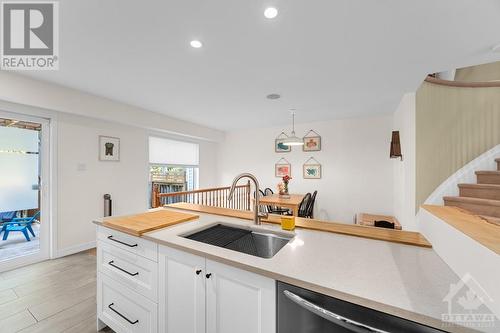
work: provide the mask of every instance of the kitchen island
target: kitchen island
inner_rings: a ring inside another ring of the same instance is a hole
[[[133,236],[104,227],[102,219],[94,221],[98,226],[98,266],[102,276],[98,293],[104,290],[104,298],[123,297],[118,294],[123,287],[112,289],[113,277],[138,293],[136,300],[145,296],[139,309],[150,309],[143,316],[148,322],[148,332],[175,332],[168,329],[168,311],[179,304],[196,312],[170,317],[173,321],[193,323],[192,332],[214,332],[217,319],[213,317],[211,306],[224,307],[229,311],[231,306],[245,308],[247,304],[238,297],[238,290],[246,297],[260,296],[259,307],[248,312],[248,318],[260,318],[259,332],[269,332],[275,325],[275,281],[279,281],[446,331],[455,332],[473,332],[463,327],[444,327],[440,317],[447,312],[447,304],[443,301],[450,289],[450,285],[458,282],[459,278],[430,248],[400,244],[391,242],[298,228],[292,234],[293,239],[273,257],[266,259],[188,239],[183,236],[219,223],[274,232],[281,229],[276,224],[264,224],[260,226],[251,226],[251,222],[242,218],[218,215],[213,209],[206,208],[213,213],[196,212],[199,218],[170,227],[145,233],[140,237]],[[226,278],[217,280],[217,287],[225,283],[228,289],[223,291],[207,287],[206,294],[207,300],[210,295],[226,302],[234,294],[234,304],[210,304],[210,300],[203,304],[204,312],[199,309],[204,298],[199,294],[204,287],[200,281],[214,279],[219,275]],[[109,263],[118,261],[112,255],[121,256],[123,263],[137,264],[137,270],[116,271]],[[176,278],[186,282],[181,288],[169,286],[172,269],[177,269]],[[254,283],[253,288],[256,294],[237,288],[233,281],[246,281],[246,286]],[[109,304],[98,304],[98,316],[102,321],[99,325],[109,324],[107,318],[100,316]],[[138,284],[124,282],[134,273],[146,279]],[[130,260],[130,251],[136,251],[142,247],[136,258]],[[163,209],[180,212],[187,211],[172,207]],[[138,319],[126,317],[129,325]],[[111,245],[120,245],[120,251],[115,251]],[[239,321],[237,312],[229,314]],[[116,314],[116,308],[107,313]],[[154,329],[157,321],[159,330]],[[145,265],[141,259],[148,259]]]

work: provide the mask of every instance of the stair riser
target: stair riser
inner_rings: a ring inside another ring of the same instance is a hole
[[[476,188],[472,188],[468,187],[470,188],[460,188],[460,192],[459,192],[461,197],[468,197],[484,199],[499,200],[500,200],[500,189],[488,189]]]
[[[483,215],[495,217],[500,217],[500,207],[496,206],[483,205],[477,204],[466,203],[454,201],[451,201],[445,200],[445,205],[448,206],[453,206],[461,208],[478,215]]]
[[[482,174],[478,175],[477,176],[477,183],[480,184],[500,184],[500,175],[492,174]]]

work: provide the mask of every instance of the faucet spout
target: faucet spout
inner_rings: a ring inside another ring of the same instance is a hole
[[[254,212],[254,222],[257,226],[261,224],[261,218],[265,218],[268,216],[267,213],[259,213],[260,202],[259,195],[260,195],[259,191],[260,187],[257,178],[253,174],[247,173],[243,173],[236,176],[233,181],[231,186],[229,195],[228,196],[228,200],[232,200],[238,181],[243,178],[248,178],[254,183],[255,189]]]

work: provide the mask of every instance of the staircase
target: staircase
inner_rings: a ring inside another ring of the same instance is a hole
[[[500,226],[500,158],[496,158],[497,167],[497,171],[476,171],[477,183],[475,184],[459,184],[459,197],[448,196],[443,198],[446,206],[453,206],[458,207],[474,215],[477,215],[489,222]]]

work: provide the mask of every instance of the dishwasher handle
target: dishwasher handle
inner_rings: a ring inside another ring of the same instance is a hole
[[[369,332],[378,333],[391,333],[386,331],[375,328],[358,322],[342,316],[330,311],[323,308],[315,304],[310,302],[303,298],[287,290],[282,291],[286,297],[298,305],[307,310],[335,324],[343,327],[353,332],[360,333],[365,333]]]

